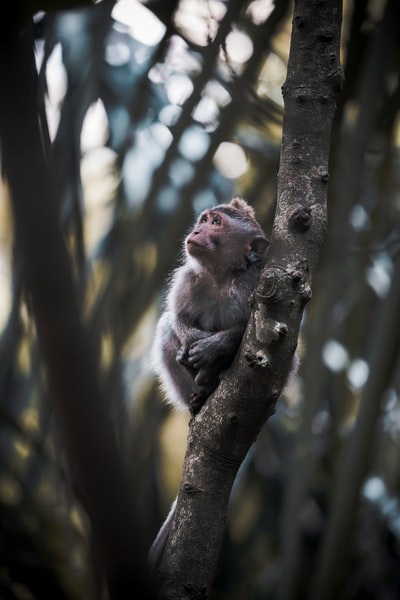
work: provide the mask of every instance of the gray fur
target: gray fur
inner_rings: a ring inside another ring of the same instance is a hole
[[[230,204],[219,206],[204,212],[185,241],[185,261],[172,275],[164,311],[157,326],[153,349],[153,366],[167,401],[181,410],[189,407],[193,415],[199,411],[207,398],[218,386],[220,373],[229,367],[237,351],[250,314],[250,300],[261,271],[268,242],[260,226],[255,219],[253,210],[245,201],[235,198]],[[153,569],[160,567],[176,505],[175,501],[167,518],[150,550],[149,559]]]

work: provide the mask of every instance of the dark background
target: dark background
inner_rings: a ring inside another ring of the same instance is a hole
[[[147,5],[158,20],[147,27],[139,20],[132,1],[125,12],[113,2],[37,15],[32,24],[28,7],[19,26],[24,44],[35,47],[37,69],[30,65],[46,163],[56,191],[53,199],[72,263],[76,298],[100,375],[101,391],[120,455],[144,532],[143,553],[153,538],[176,492],[185,444],[187,417],[173,412],[161,402],[151,372],[149,349],[168,273],[176,264],[185,232],[200,210],[239,195],[250,201],[267,233],[272,229],[283,109],[281,93],[289,47],[292,11],[290,1],[277,0],[267,19],[268,2],[151,2]],[[345,84],[338,106],[332,141],[329,188],[329,232],[302,327],[300,372],[287,389],[242,467],[235,486],[213,599],[307,598],[316,584],[327,598],[398,598],[400,593],[399,557],[400,335],[400,181],[399,156],[400,134],[400,6],[396,0],[344,2],[342,49]],[[62,422],[48,382],[21,266],[21,247],[14,235],[9,188],[4,177],[0,192],[0,598],[14,599],[42,598],[52,589],[53,597],[90,599],[101,576],[85,516],[67,464]],[[40,239],[50,255],[54,252],[50,238]],[[23,167],[14,161],[14,167],[24,179]],[[7,116],[0,94],[0,112]],[[8,48],[2,43],[3,62]]]

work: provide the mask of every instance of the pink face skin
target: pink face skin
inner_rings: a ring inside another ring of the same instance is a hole
[[[245,268],[246,258],[255,248],[255,242],[259,246],[267,243],[262,231],[244,220],[236,218],[222,211],[212,209],[203,212],[193,230],[186,238],[185,245],[187,254],[194,259],[205,266],[210,273],[219,273],[219,277],[225,271],[232,271],[232,267]]]

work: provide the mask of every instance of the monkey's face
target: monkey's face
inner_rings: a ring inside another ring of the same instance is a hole
[[[224,222],[221,214],[213,211],[207,211],[202,213],[197,223],[192,231],[186,239],[186,249],[189,255],[201,259],[202,256],[216,251],[221,243],[225,232],[228,224]]]
[[[268,243],[256,222],[253,226],[248,220],[235,218],[223,211],[211,209],[202,213],[194,228],[185,241],[186,252],[192,257],[212,271],[232,270],[232,268],[246,268],[246,258],[254,254],[255,239],[257,241],[257,252],[263,256]]]

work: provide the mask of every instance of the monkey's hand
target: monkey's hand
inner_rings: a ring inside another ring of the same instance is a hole
[[[189,366],[196,369],[200,369],[209,367],[217,362],[221,362],[220,369],[225,368],[232,360],[238,348],[243,332],[243,328],[235,328],[215,333],[201,339],[195,341],[191,345],[187,355],[187,361]]]
[[[210,332],[208,332],[196,329],[193,328],[187,332],[181,341],[181,345],[178,350],[176,356],[177,362],[187,367],[193,367],[190,362],[189,358],[189,354],[191,346],[196,342],[210,336]]]

